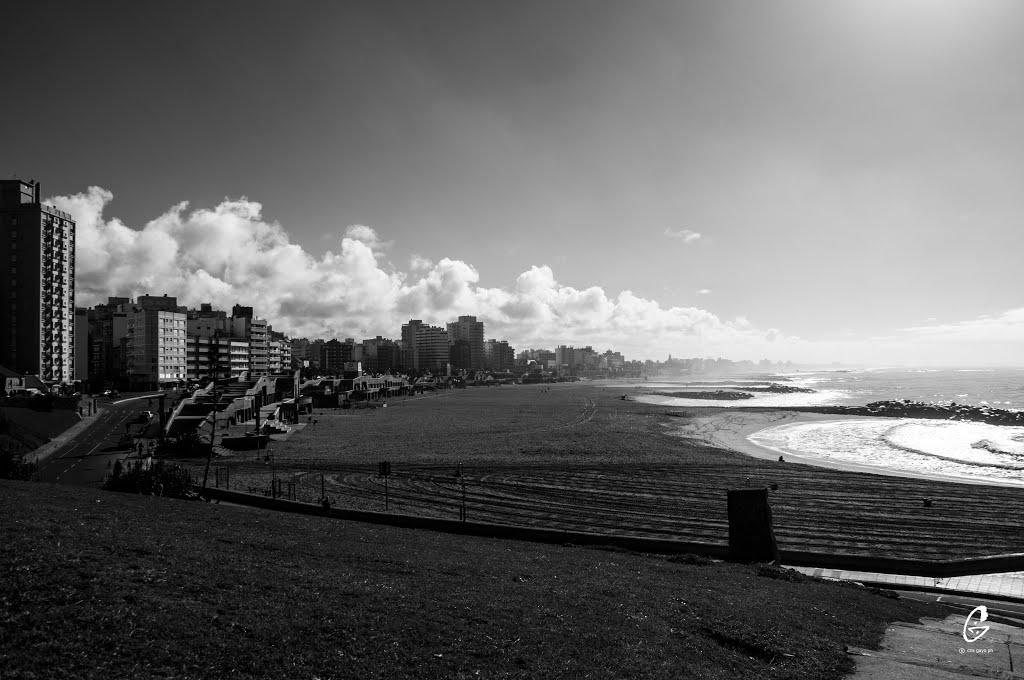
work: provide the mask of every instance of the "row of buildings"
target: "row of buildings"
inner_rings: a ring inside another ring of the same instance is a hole
[[[83,335],[87,349],[87,375],[85,379],[91,388],[122,386],[132,389],[148,389],[203,379],[213,376],[238,379],[286,372],[292,369],[291,344],[284,334],[275,332],[266,320],[255,317],[252,307],[235,305],[230,314],[203,303],[198,310],[179,306],[175,297],[142,295],[133,301],[128,298],[110,297],[106,303],[78,312],[85,320],[86,331]]]
[[[88,309],[75,307],[75,223],[71,215],[41,202],[41,183],[30,180],[0,180],[0,365],[20,375],[36,376],[47,385],[81,384],[90,389],[114,388],[147,389],[206,378],[215,375],[247,379],[307,367],[324,374],[339,375],[356,367],[368,373],[413,372],[440,374],[542,370],[581,372],[619,369],[626,365],[620,354],[560,346],[553,351],[529,350],[517,356],[506,340],[486,339],[484,323],[473,316],[462,316],[442,327],[411,319],[401,327],[399,338],[291,340],[255,315],[252,308],[236,304],[229,314],[204,303],[199,309],[188,309],[169,296],[110,297],[107,302]]]
[[[446,327],[432,326],[414,318],[401,327],[400,341],[378,336],[358,343],[354,338],[323,340],[296,339],[292,341],[292,356],[303,365],[328,373],[336,373],[352,362],[360,362],[364,370],[371,373],[387,373],[395,370],[440,373],[482,371],[503,372],[512,370],[515,365],[514,351],[505,340],[484,339],[484,324],[473,316],[460,316],[456,322],[448,323]]]

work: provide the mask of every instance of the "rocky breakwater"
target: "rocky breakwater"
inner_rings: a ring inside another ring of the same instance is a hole
[[[703,391],[652,392],[656,395],[677,398],[712,400],[742,400],[755,398],[755,393],[812,393],[816,390],[788,385],[771,383],[763,386],[745,386],[739,389],[727,390]]]
[[[983,406],[959,405],[955,403],[939,404],[906,400],[888,400],[875,402],[862,406],[843,406],[799,407],[791,409],[799,411],[832,414],[887,417],[938,419],[979,422],[997,425],[1011,425],[1024,426],[1024,411],[1014,411]]]

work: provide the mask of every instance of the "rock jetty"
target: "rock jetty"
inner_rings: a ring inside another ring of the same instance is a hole
[[[755,395],[751,392],[762,393],[815,393],[814,389],[772,383],[762,386],[745,386],[739,389],[727,390],[703,391],[657,392],[652,394],[669,397],[710,400],[737,400],[752,399]]]
[[[1024,426],[1024,411],[1014,411],[983,406],[958,405],[954,403],[946,404],[939,404],[906,400],[888,400],[875,402],[862,406],[841,406],[797,407],[790,410],[830,414],[909,418],[941,419],[959,421],[983,422],[988,424]]]
[[[711,400],[739,400],[750,399],[755,396],[745,392],[722,390],[714,391],[674,392],[654,392],[655,395],[677,398],[681,398]]]

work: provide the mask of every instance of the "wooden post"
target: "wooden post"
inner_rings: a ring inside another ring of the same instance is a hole
[[[740,562],[777,562],[780,557],[773,531],[771,510],[768,501],[768,493],[766,488],[728,489],[729,553],[730,560]]]
[[[465,478],[461,477],[462,496],[462,500],[460,516],[461,521],[464,522],[466,521],[466,499]]]

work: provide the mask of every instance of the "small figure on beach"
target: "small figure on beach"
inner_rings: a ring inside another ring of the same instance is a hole
[[[778,461],[779,462],[785,462],[784,457],[780,455]]]

